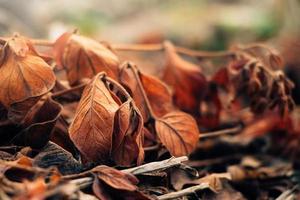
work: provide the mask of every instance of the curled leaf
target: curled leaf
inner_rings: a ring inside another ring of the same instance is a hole
[[[71,139],[87,161],[102,162],[108,161],[112,157],[117,164],[124,165],[129,165],[135,160],[137,160],[138,164],[143,160],[142,140],[143,138],[140,126],[143,122],[140,115],[131,98],[124,88],[111,79],[107,78],[103,73],[99,73],[84,90],[73,121],[69,128],[69,131]],[[116,88],[116,91],[111,90]]]
[[[166,62],[166,66],[162,80],[172,87],[174,91],[173,98],[175,103],[178,107],[184,111],[188,112],[193,113],[197,110],[199,103],[205,92],[207,86],[207,82],[205,77],[199,67],[180,58],[176,52],[173,45],[169,42],[165,42]]]
[[[131,199],[148,200],[152,199],[139,191],[137,186],[138,180],[134,175],[120,171],[110,167],[102,165],[95,168],[92,171],[95,177],[92,188],[95,195],[100,199]]]
[[[271,54],[270,52],[269,59],[269,63],[272,69],[276,69],[281,68],[284,64],[283,59],[279,53],[275,51],[274,50]]]
[[[171,93],[168,87],[162,82],[158,79],[152,76],[141,73],[135,65],[131,63],[123,63],[120,73],[120,82],[129,92],[132,96],[142,114],[144,121],[148,122],[151,117],[152,111],[153,109],[154,114],[160,117],[164,115],[170,111],[174,109],[172,103],[172,98]]]
[[[107,73],[112,78],[116,79],[118,75],[118,71],[119,61],[116,55],[104,46],[98,42],[83,36],[81,36],[66,32],[56,40],[54,47],[54,56],[58,66],[63,67],[66,71],[68,80],[70,85],[74,85],[81,81],[82,79],[87,78],[91,78],[98,73],[103,71]]]
[[[156,132],[159,138],[173,156],[181,156],[190,154],[195,148],[199,138],[199,131],[196,122],[193,117],[183,112],[175,111],[165,115],[161,118],[156,120],[155,124]]]
[[[138,151],[137,162],[139,164],[141,164],[144,158],[143,143],[143,139],[142,129],[143,121],[142,117],[137,110],[131,101],[123,103],[118,110],[115,115],[113,139],[113,143],[111,151],[114,161],[119,164],[125,166],[129,164],[131,160],[136,159],[136,154]]]
[[[59,117],[62,109],[62,106],[58,103],[51,99],[50,94],[42,97],[40,101],[34,106],[29,110],[26,116],[23,120],[21,124],[23,130],[15,136],[15,138],[11,141],[14,143],[25,146],[28,145],[34,148],[41,148],[46,145],[49,140],[51,134],[54,129],[55,124]]]
[[[1,52],[0,61],[0,102],[7,108],[13,103],[23,101],[29,98],[33,97],[37,97],[42,95],[50,91],[53,87],[55,83],[55,76],[51,68],[43,59],[38,56],[29,40],[26,39],[20,36],[15,36],[7,41]]]
[[[104,166],[103,165],[95,168],[91,171],[96,174],[98,178],[106,184],[113,188],[118,189],[130,191],[134,191],[138,189],[137,188],[136,184],[138,183],[138,179],[133,175],[126,173],[120,171],[110,167]]]

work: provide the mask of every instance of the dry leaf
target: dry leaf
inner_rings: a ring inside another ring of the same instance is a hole
[[[70,85],[74,85],[81,81],[82,79],[87,78],[91,78],[98,73],[103,71],[107,73],[111,77],[115,80],[118,76],[119,66],[119,61],[116,55],[104,46],[98,42],[83,36],[81,36],[66,32],[56,40],[54,47],[54,56],[58,66],[63,67],[66,71],[68,80]]]
[[[58,103],[51,99],[50,94],[42,97],[38,103],[29,110],[26,116],[23,120],[21,124],[23,130],[15,136],[15,137],[11,142],[16,144],[23,145],[28,145],[34,148],[41,148],[46,145],[54,128],[56,122],[60,115],[61,109],[62,111],[62,106]]]
[[[138,191],[137,182],[138,184],[138,179],[134,175],[122,172],[113,168],[105,166],[98,166],[92,170],[95,176],[95,179],[93,185],[93,191],[96,196],[100,199],[104,200],[115,199],[129,199],[150,200],[151,198],[145,195]]]
[[[155,123],[156,132],[159,138],[173,156],[181,156],[190,154],[195,148],[199,138],[199,131],[196,122],[193,117],[183,112],[176,111],[167,114],[161,118],[157,119]]]
[[[120,82],[129,92],[133,98],[142,114],[144,121],[148,122],[151,117],[151,113],[149,111],[149,105],[156,116],[160,117],[173,110],[172,99],[171,93],[168,87],[162,82],[158,79],[152,76],[141,73],[135,65],[131,63],[123,63],[120,73]]]
[[[125,166],[131,163],[131,160],[134,160],[137,156],[138,160],[137,161],[138,165],[141,164],[144,158],[143,142],[144,138],[142,130],[143,120],[140,114],[132,103],[128,101],[121,105],[115,115],[113,139],[112,150],[111,148],[111,153],[115,162],[123,166]],[[136,155],[138,151],[138,156]]]
[[[112,153],[115,163],[123,165],[130,165],[135,159],[139,164],[143,159],[143,155],[141,146],[143,137],[140,126],[143,123],[139,113],[128,93],[119,85],[111,79],[109,81],[103,73],[99,73],[84,90],[73,121],[69,128],[70,136],[75,145],[88,161],[92,161],[96,162],[109,160]],[[118,94],[120,96],[112,96],[112,92],[109,88],[115,87],[120,90]],[[114,101],[116,97],[120,98],[118,102]],[[119,151],[115,153],[115,148],[119,149]],[[119,104],[122,100],[122,104],[120,107]]]
[[[38,57],[31,43],[26,39],[20,36],[15,36],[7,41],[7,42],[3,48],[3,51],[0,62],[0,100],[3,105],[7,108],[13,103],[20,102],[32,97],[37,97],[43,95],[51,90],[55,83],[55,76],[51,68],[42,58]]]
[[[164,81],[173,88],[174,92],[173,98],[176,105],[182,110],[191,113],[195,113],[197,110],[201,99],[205,93],[207,85],[207,81],[200,68],[200,67],[186,61],[179,57],[175,50],[173,45],[169,42],[165,42],[166,66],[162,80]]]

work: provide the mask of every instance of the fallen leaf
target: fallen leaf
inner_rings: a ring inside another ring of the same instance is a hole
[[[128,101],[121,105],[115,115],[113,139],[112,149],[111,153],[115,162],[125,167],[129,163],[136,158],[136,155],[138,151],[137,164],[140,165],[144,159],[144,155],[143,144],[144,136],[142,130],[143,121],[142,117],[135,107],[132,103]]]
[[[161,118],[157,119],[155,123],[156,133],[160,140],[166,147],[173,156],[182,156],[190,154],[195,148],[198,142],[200,133],[199,132],[196,122],[192,116],[183,112],[178,111],[174,111],[167,114]]]
[[[74,85],[78,83],[85,78],[91,78],[98,73],[103,71],[107,73],[111,77],[115,79],[118,77],[119,65],[119,61],[116,55],[104,46],[98,42],[93,40],[86,37],[67,32],[60,36],[56,41],[54,45],[54,57],[58,65],[66,70],[68,80],[70,85]]]
[[[154,114],[160,117],[164,115],[174,109],[172,103],[172,96],[170,91],[168,87],[162,82],[158,79],[152,76],[144,74],[138,70],[137,66],[131,63],[123,63],[120,73],[120,82],[129,92],[133,98],[142,114],[144,121],[148,122],[151,117],[150,114],[149,109],[153,110]]]
[[[13,103],[20,102],[32,97],[37,97],[42,95],[50,91],[53,87],[55,83],[55,76],[51,68],[42,58],[38,57],[31,43],[26,39],[20,36],[16,36],[9,39],[3,48],[2,56],[0,62],[0,102],[7,108]]]
[[[135,159],[139,164],[143,158],[142,140],[143,140],[142,132],[140,127],[143,122],[140,115],[131,98],[124,88],[112,80],[106,77],[103,73],[99,73],[85,88],[80,101],[73,121],[69,129],[70,136],[75,145],[88,161],[92,161],[97,162],[102,161],[108,161],[113,156],[115,163],[123,165],[130,165]],[[113,91],[108,88],[114,88],[118,90],[117,95],[112,96]],[[117,96],[119,98],[118,102],[114,101]],[[122,105],[118,106],[121,101]],[[119,149],[116,153],[115,149]]]
[[[166,65],[162,79],[165,82],[172,87],[174,91],[173,98],[176,105],[182,110],[186,112],[193,113],[198,110],[199,103],[201,99],[204,95],[207,87],[207,82],[205,76],[204,76],[200,67],[193,64],[182,59],[176,52],[173,44],[169,42],[165,42],[164,45],[165,47]]]
[[[23,120],[21,124],[23,130],[14,137],[11,142],[20,145],[24,145],[24,146],[28,145],[34,148],[41,148],[46,145],[50,138],[50,136],[54,128],[56,122],[60,115],[61,109],[62,111],[62,106],[58,103],[51,99],[51,93],[42,97],[38,103],[29,110],[26,116]]]
[[[139,191],[137,186],[138,180],[134,175],[120,171],[110,167],[102,165],[97,167],[92,170],[95,176],[95,179],[93,185],[93,191],[98,198],[106,200],[109,199],[131,199],[150,200],[151,198],[143,194]]]

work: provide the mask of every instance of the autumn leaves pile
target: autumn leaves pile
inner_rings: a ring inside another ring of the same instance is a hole
[[[116,55],[104,45],[85,37],[65,32],[55,43],[53,47],[53,60],[47,55],[36,51],[29,39],[19,36],[8,39],[1,50],[1,65],[0,69],[1,79],[1,93],[0,100],[8,120],[21,127],[21,131],[16,133],[13,137],[9,138],[9,143],[37,148],[42,148],[52,137],[54,142],[66,144],[71,142],[63,140],[70,139],[79,151],[84,162],[101,163],[114,163],[121,166],[139,165],[143,163],[144,157],[144,144],[153,145],[160,143],[167,148],[171,155],[176,156],[187,155],[193,151],[198,141],[199,133],[196,122],[192,116],[174,107],[171,91],[167,85],[155,77],[141,73],[136,65],[128,62],[121,64]],[[53,132],[62,117],[60,116],[63,106],[52,99],[52,94],[58,91],[59,80],[55,75],[53,68],[48,64],[54,61],[57,65],[56,68],[65,70],[67,79],[70,86],[84,85],[84,89],[80,97],[75,114],[63,139],[57,138]],[[196,86],[189,91],[179,79],[177,83],[170,77],[166,77],[175,88],[178,95],[184,99],[175,99],[179,104],[190,110],[194,109],[202,90]],[[192,74],[194,78],[189,80],[195,83],[205,83],[205,78],[197,67],[191,66]],[[191,97],[184,95],[191,92],[196,95]],[[180,73],[183,71],[173,71],[165,74]]]
[[[50,52],[37,51],[30,40],[18,35],[2,41],[0,68],[0,85],[1,119],[13,127],[12,132],[6,138],[5,144],[12,144],[42,148],[50,139],[69,151],[73,143],[78,150],[84,163],[114,163],[120,166],[142,165],[145,156],[143,147],[156,146],[167,149],[171,155],[176,156],[188,155],[194,150],[199,138],[198,125],[205,127],[216,127],[220,121],[220,114],[224,106],[220,100],[217,87],[222,88],[229,93],[231,104],[242,94],[249,95],[252,112],[262,112],[267,109],[272,109],[277,106],[282,116],[293,108],[293,102],[289,95],[293,85],[281,74],[276,73],[269,67],[265,67],[263,62],[246,51],[249,49],[238,49],[234,51],[232,61],[229,66],[222,68],[209,80],[198,66],[184,60],[176,53],[176,48],[169,42],[163,43],[166,55],[166,66],[160,78],[142,73],[136,65],[130,62],[121,62],[110,46],[73,33],[65,33],[52,44]],[[68,115],[68,119],[64,119],[63,111],[70,108],[64,108],[62,104],[73,93],[72,102],[80,99],[74,115]],[[281,61],[278,55],[271,52],[269,59],[270,66],[279,65]],[[67,83],[61,75],[55,74],[64,70]],[[60,130],[61,124],[64,124],[65,130]]]
[[[43,189],[41,193],[59,186],[66,180],[72,180],[78,184],[76,179],[92,175],[93,179],[89,179],[84,184],[91,185],[96,196],[101,199],[108,199],[105,190],[113,196],[117,190],[122,191],[120,195],[142,199],[151,199],[138,192],[137,180],[134,176],[106,166],[130,167],[143,164],[147,161],[154,161],[164,154],[175,157],[188,155],[194,151],[200,138],[199,127],[205,129],[216,129],[230,117],[238,115],[240,110],[249,106],[252,113],[259,114],[269,111],[280,114],[282,118],[286,118],[295,105],[290,95],[293,85],[278,69],[282,64],[281,58],[273,49],[260,45],[236,47],[222,54],[201,54],[180,49],[169,42],[162,44],[166,63],[160,74],[153,76],[142,72],[141,67],[129,61],[121,61],[112,45],[102,43],[74,33],[65,33],[53,43],[42,43],[18,35],[0,39],[0,144],[6,150],[17,152],[17,157],[0,153],[1,160],[6,159],[15,161],[0,163],[3,172],[13,169],[25,170],[36,175],[42,173],[42,179],[36,179],[30,184]],[[221,57],[225,60],[221,67],[209,76],[204,74],[200,67],[182,58],[177,52],[202,58]],[[16,191],[31,191],[26,187],[21,189],[12,184],[5,193],[12,194]],[[55,173],[51,170],[36,168],[36,165],[40,167],[58,166],[60,173]],[[82,174],[62,176],[90,169],[92,165],[96,167]],[[148,159],[146,150],[156,152],[156,156],[151,155]],[[55,193],[65,193],[64,189],[55,189]],[[44,182],[52,174],[50,184]],[[233,114],[228,116],[229,107]],[[50,158],[57,155],[57,159]]]

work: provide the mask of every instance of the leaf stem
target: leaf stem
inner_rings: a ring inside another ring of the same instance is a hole
[[[187,55],[193,57],[205,58],[224,57],[232,57],[236,55],[236,51],[222,51],[216,52],[202,51],[189,49],[184,47],[176,46],[175,48],[176,52],[182,54]],[[165,48],[163,44],[159,43],[157,44],[110,44],[111,48],[117,51],[160,51],[165,50]]]
[[[81,84],[68,89],[62,90],[52,94],[52,98],[57,98],[59,97],[75,91],[82,89],[87,85],[87,83],[83,83]]]
[[[143,98],[146,105],[146,107],[150,116],[149,115],[150,120],[149,118],[150,121],[154,119],[155,121],[157,118],[157,117],[154,112],[153,113],[152,107],[148,98],[141,82],[140,77],[138,73],[140,73],[136,66],[128,62],[129,63],[125,63],[126,67],[130,69],[132,71],[135,78],[137,82],[138,87],[142,94],[142,98]]]

